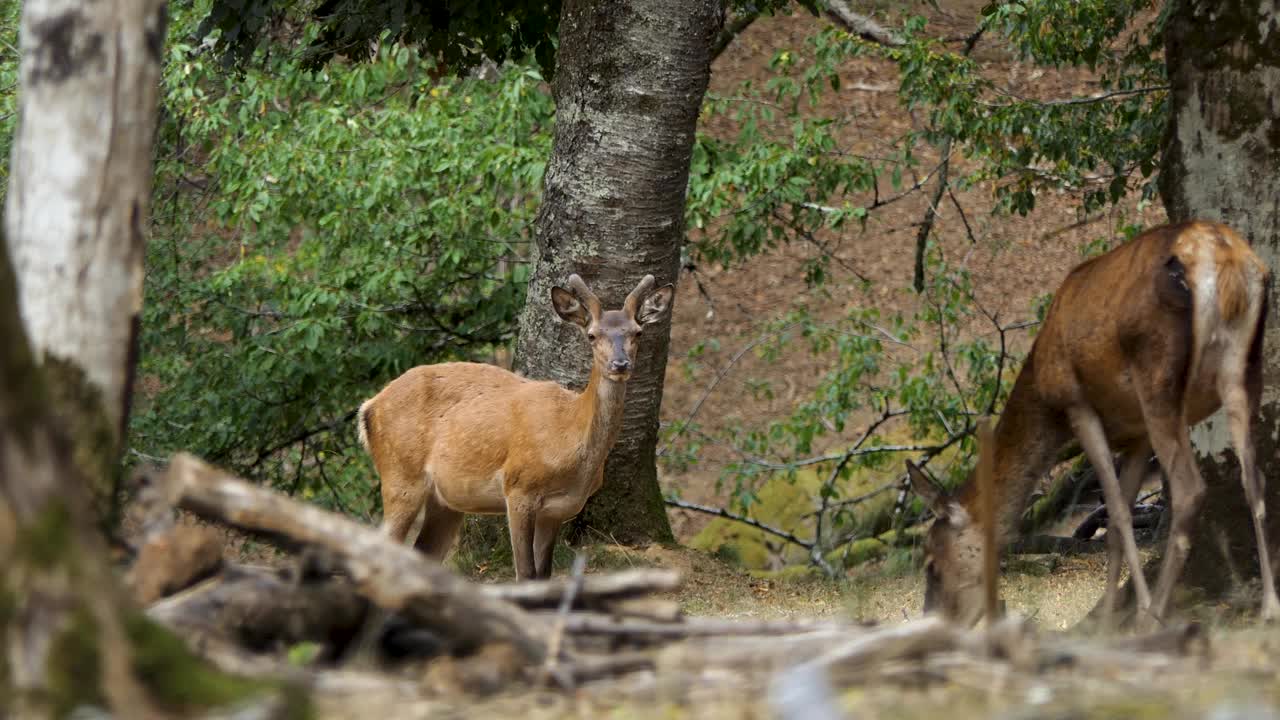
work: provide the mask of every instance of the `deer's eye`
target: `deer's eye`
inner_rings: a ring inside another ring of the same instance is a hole
[[[588,331],[587,336],[590,341],[595,341],[597,338],[597,334],[594,332],[589,332]]]

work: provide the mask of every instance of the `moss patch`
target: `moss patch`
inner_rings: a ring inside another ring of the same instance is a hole
[[[68,625],[60,631],[51,648],[47,666],[47,683],[50,703],[55,717],[64,717],[77,707],[84,705],[105,707],[105,699],[102,694],[102,668],[98,625],[88,610],[81,605],[72,613]]]
[[[43,366],[50,397],[50,405],[55,423],[64,429],[72,445],[74,465],[88,482],[91,493],[91,506],[98,509],[103,521],[109,525],[114,519],[116,504],[114,493],[122,467],[119,461],[119,444],[118,430],[108,419],[101,392],[89,380],[79,365],[73,361],[46,355]]]
[[[292,717],[305,718],[312,716],[307,696],[272,682],[229,675],[211,667],[203,660],[192,653],[178,637],[140,614],[131,614],[125,617],[125,629],[133,649],[133,667],[135,674],[148,690],[154,700],[166,708],[177,710],[226,706],[269,691],[283,691]]]
[[[20,526],[16,540],[15,557],[38,569],[44,570],[60,566],[66,560],[68,568],[72,559],[67,557],[72,530],[72,519],[68,508],[62,502],[51,501],[31,522]]]

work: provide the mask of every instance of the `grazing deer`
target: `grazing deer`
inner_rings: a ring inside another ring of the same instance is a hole
[[[1121,558],[1129,565],[1143,627],[1163,617],[1190,548],[1190,535],[1206,489],[1189,442],[1189,428],[1224,406],[1254,524],[1263,586],[1262,617],[1269,620],[1280,614],[1264,528],[1264,480],[1256,469],[1252,427],[1260,402],[1262,343],[1271,274],[1244,239],[1224,224],[1196,221],[1155,228],[1071,271],[1059,289],[995,428],[993,454],[998,542],[1002,548],[1014,534],[1033,488],[1074,435],[1100,478],[1108,513],[1108,575],[1103,610],[1107,623],[1113,618]],[[980,491],[972,476],[952,497],[908,461],[910,483],[936,516],[925,543],[925,611],[938,610],[958,621],[974,625],[983,613]],[[1152,449],[1168,477],[1170,492],[1170,533],[1154,595],[1148,591],[1134,539],[1130,512]],[[1118,478],[1112,462],[1113,449],[1125,457]]]
[[[642,329],[663,319],[669,311],[675,288],[669,284],[654,290],[655,279],[648,274],[628,296],[621,310],[601,311],[600,301],[576,274],[569,277],[568,288],[551,288],[552,305],[561,319],[582,327],[592,346],[593,364],[586,390],[578,394],[549,381],[532,381],[491,365],[459,362],[413,367],[359,408],[357,421],[360,440],[370,454],[381,480],[385,532],[402,543],[423,505],[426,517],[414,547],[441,561],[453,545],[465,513],[507,514],[517,577],[521,579],[550,577],[553,542],[562,523],[577,514],[602,484],[604,464],[621,428],[626,386]]]

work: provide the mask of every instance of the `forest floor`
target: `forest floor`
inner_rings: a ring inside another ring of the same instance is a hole
[[[1027,674],[994,666],[992,672],[932,680],[869,681],[837,694],[839,706],[848,718],[965,718],[1280,718],[1280,627],[1256,627],[1254,609],[1207,607],[1201,619],[1210,630],[1205,649],[1192,657],[1159,666],[1124,669],[1083,679],[1070,668]],[[526,718],[780,718],[767,682],[725,680],[690,686],[686,679],[659,671],[586,686],[573,693],[520,689],[481,699],[428,693],[409,672],[399,692],[334,691],[317,696],[320,717],[378,717],[394,720],[417,718],[479,718],[520,716]],[[840,581],[803,577],[763,579],[702,553],[678,547],[623,548],[593,547],[593,561],[612,567],[653,566],[681,569],[687,584],[672,595],[690,615],[759,619],[832,617],[892,624],[920,615],[922,584],[917,572],[872,563]],[[1060,558],[1052,572],[1031,569],[1033,562],[1003,573],[1002,592],[1010,611],[1030,618],[1044,631],[1070,627],[1083,618],[1101,595],[1104,570],[1100,556]],[[801,713],[794,718],[828,717]]]

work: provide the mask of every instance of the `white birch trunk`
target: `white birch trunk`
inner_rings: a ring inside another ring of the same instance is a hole
[[[27,0],[23,11],[20,33],[20,95],[5,219],[9,248],[18,280],[21,315],[38,361],[63,360],[80,369],[88,383],[100,393],[102,410],[110,427],[120,432],[126,419],[135,331],[142,301],[144,235],[152,186],[152,151],[165,23],[164,0]]]

